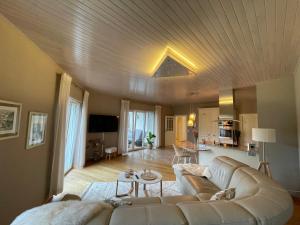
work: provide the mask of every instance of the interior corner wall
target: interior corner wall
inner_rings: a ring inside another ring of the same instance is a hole
[[[56,73],[62,73],[61,68],[57,65],[30,40],[4,17],[0,15],[0,99],[3,100],[22,103],[22,109],[20,125],[20,133],[19,137],[5,140],[0,140],[0,175],[1,179],[0,192],[0,224],[5,225],[10,224],[13,219],[23,211],[38,205],[44,202],[47,195],[49,180],[49,160],[52,147],[51,143],[53,134],[52,132],[53,126],[56,84]],[[46,135],[46,143],[38,147],[28,150],[25,149],[27,135],[28,117],[30,111],[34,111],[48,113],[48,119]]]
[[[266,157],[269,162],[273,177],[277,181],[287,189],[294,195],[298,195],[300,188],[299,160],[298,151],[297,115],[296,111],[294,77],[290,76],[279,79],[264,82],[257,84],[257,102],[258,124],[259,128],[272,128],[276,129],[276,133],[277,139],[276,143],[266,143]]]

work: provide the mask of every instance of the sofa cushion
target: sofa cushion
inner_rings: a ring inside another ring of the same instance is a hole
[[[219,156],[214,159],[209,167],[210,172],[213,176],[209,179],[220,189],[223,190],[227,188],[228,186],[234,171],[238,168],[244,166],[248,167],[247,166],[247,165],[230,158],[225,156]]]
[[[182,211],[187,220],[189,225],[200,225],[198,224],[205,225],[220,224],[233,225],[257,225],[255,218],[246,210],[242,207],[230,201],[220,200],[221,201],[199,202],[188,202],[178,203],[177,205]]]
[[[135,197],[133,198],[128,198],[124,199],[124,201],[128,201],[128,202],[132,203],[132,205],[150,204],[159,204],[161,203],[161,199],[158,197]]]
[[[122,207],[115,209],[113,213],[110,221],[110,225],[186,225],[188,224],[184,216],[179,208],[175,205],[169,205],[165,204],[159,205],[151,205]]]
[[[191,195],[183,195],[179,196],[172,196],[162,197],[161,200],[162,204],[176,204],[180,202],[191,201],[196,201],[199,199],[195,196]]]
[[[243,167],[236,170],[233,175],[229,185],[230,188],[235,188],[235,197],[236,199],[254,195],[258,190],[258,184],[254,177],[247,173],[246,173],[244,168]]]
[[[111,208],[107,207],[106,209],[99,213],[86,224],[87,225],[108,225],[113,211],[113,208]]]

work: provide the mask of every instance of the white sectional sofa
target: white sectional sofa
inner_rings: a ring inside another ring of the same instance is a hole
[[[182,171],[175,170],[177,184],[179,185],[184,195],[180,196],[147,198],[133,198],[129,200],[133,203],[131,206],[124,206],[113,209],[108,206],[87,223],[89,225],[215,225],[219,224],[226,225],[283,225],[287,223],[293,212],[293,202],[291,197],[287,191],[274,181],[244,164],[227,157],[221,156],[214,159],[209,168],[212,175],[211,179],[208,179],[194,176]],[[213,201],[209,200],[212,195],[218,191],[233,186],[236,190],[235,198],[231,200],[221,200]]]

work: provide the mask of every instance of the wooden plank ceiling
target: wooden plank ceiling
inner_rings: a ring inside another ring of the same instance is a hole
[[[300,26],[300,1],[296,0],[110,0],[4,0],[0,0],[0,12],[19,28],[64,69],[87,87],[104,92],[134,99],[167,104],[173,104],[191,102],[205,102],[217,100],[219,87],[231,86],[236,88],[254,85],[260,81],[292,75],[299,56]],[[168,78],[152,78],[152,69],[167,46],[174,49],[194,63],[197,67],[197,75],[193,76]]]

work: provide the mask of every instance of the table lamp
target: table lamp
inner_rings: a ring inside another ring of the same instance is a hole
[[[261,128],[252,128],[252,139],[253,141],[262,142],[263,146],[263,156],[262,160],[259,165],[258,170],[262,172],[266,175],[272,178],[270,169],[269,167],[269,163],[266,161],[265,154],[265,143],[275,143],[276,141],[276,131],[275,129]]]

